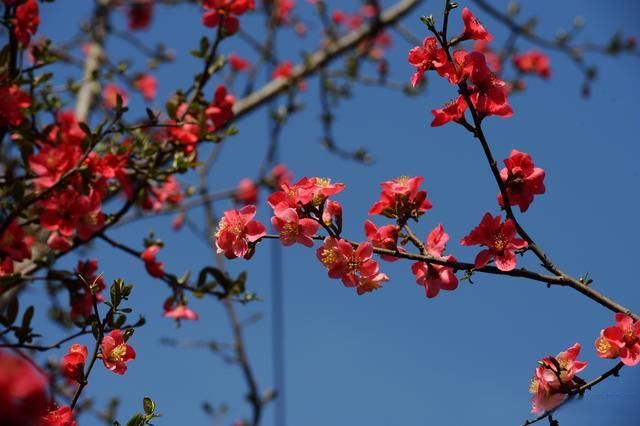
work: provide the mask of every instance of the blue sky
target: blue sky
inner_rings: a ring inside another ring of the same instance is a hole
[[[597,358],[592,348],[600,329],[613,323],[613,314],[568,289],[552,288],[522,280],[476,275],[473,286],[463,281],[457,290],[428,301],[410,273],[410,262],[380,265],[392,279],[382,290],[361,297],[328,277],[312,251],[299,246],[284,249],[285,327],[288,424],[293,425],[414,425],[519,424],[529,416],[530,396],[526,390],[537,359],[564,350],[577,341],[583,344],[582,358],[590,363],[583,377],[592,378],[614,364]],[[580,97],[581,76],[567,58],[552,52],[553,77],[547,82],[529,78],[527,92],[510,99],[516,115],[509,119],[490,118],[485,121],[486,135],[500,162],[514,148],[529,153],[547,172],[547,193],[537,198],[521,221],[561,268],[577,277],[589,271],[596,288],[636,311],[640,310],[640,292],[635,271],[640,177],[638,165],[638,58],[589,56],[601,71],[589,99]],[[478,250],[457,244],[488,210],[497,215],[496,187],[478,143],[458,125],[430,129],[431,111],[455,96],[453,87],[432,77],[427,92],[413,99],[386,89],[355,87],[352,99],[341,101],[334,130],[337,143],[347,150],[365,146],[378,160],[368,167],[339,159],[322,149],[316,79],[310,78],[308,92],[301,95],[306,110],[294,116],[282,134],[280,156],[297,177],[319,175],[347,184],[347,189],[336,198],[344,207],[346,237],[364,240],[363,225],[369,206],[378,198],[379,182],[402,175],[422,175],[433,207],[414,228],[422,238],[440,222],[452,237],[448,250],[462,260],[472,260]],[[191,301],[201,320],[178,328],[162,316],[162,302],[170,293],[163,283],[148,277],[139,262],[98,243],[81,258],[97,257],[108,281],[121,276],[136,284],[130,305],[149,321],[132,339],[138,355],[123,378],[99,368],[92,374],[88,394],[104,404],[112,393],[122,396],[121,422],[138,410],[143,396],[153,396],[162,415],[158,425],[209,424],[200,408],[203,401],[231,406],[226,423],[249,415],[241,372],[203,349],[178,349],[160,345],[161,337],[230,341],[229,328],[220,304],[207,299]],[[604,41],[616,31],[637,32],[638,2],[541,1],[526,3],[523,16],[540,15],[539,32],[552,35],[560,28],[568,29],[575,15],[586,18],[583,41]],[[151,30],[140,34],[149,44],[162,40],[177,52],[177,60],[156,73],[160,81],[159,107],[173,88],[188,86],[199,65],[188,53],[202,36],[213,33],[200,25],[197,7],[159,8]],[[621,378],[605,382],[580,402],[573,402],[557,414],[562,425],[635,425],[629,414],[637,411],[640,369],[624,369]],[[261,312],[266,318],[246,329],[249,355],[262,389],[272,386],[270,318],[270,248],[264,243],[250,262],[238,260],[226,264],[232,272],[249,271],[248,287],[266,300],[238,309],[242,318]],[[257,170],[267,146],[267,117],[264,109],[238,123],[240,134],[228,140],[210,180],[211,187],[226,189]],[[176,233],[169,228],[170,217],[142,221],[113,231],[112,237],[137,247],[151,229],[168,244],[158,255],[174,273],[213,264],[213,250],[186,230]],[[42,5],[41,34],[64,41],[88,14],[92,2],[74,0]],[[299,61],[301,51],[312,49],[319,29],[308,3],[298,0],[297,12],[310,22],[310,35],[302,41],[286,29],[277,42],[279,58]],[[407,81],[413,70],[405,60],[410,45],[396,37],[389,58],[392,80]],[[439,17],[442,2],[425,2],[404,24],[421,37],[427,34],[417,16],[431,13]],[[115,39],[106,46],[117,57],[135,57],[137,53]],[[478,11],[478,15],[499,41],[505,38],[504,28]],[[248,16],[242,26],[259,39],[263,33],[261,20]],[[231,39],[221,50],[251,56],[250,49]],[[351,12],[358,1],[327,2]],[[264,202],[259,203],[259,218],[268,223],[269,210]],[[36,303],[47,304],[34,284],[30,293]],[[453,13],[451,32],[460,30],[459,13]],[[125,25],[123,14],[116,14],[113,24],[120,29]],[[135,98],[130,107],[142,114],[143,102]],[[273,425],[273,409],[268,407],[264,424]],[[70,254],[61,264],[73,265],[79,257]],[[47,331],[43,309],[37,319]],[[54,329],[49,336],[64,336],[64,331]],[[81,424],[94,424],[95,420],[85,416]],[[193,220],[202,221],[201,212],[193,212]],[[532,260],[518,260],[534,268]],[[217,211],[230,207],[223,201]]]

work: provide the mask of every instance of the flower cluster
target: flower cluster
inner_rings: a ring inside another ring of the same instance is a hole
[[[554,357],[549,356],[539,361],[533,378],[532,378],[529,390],[533,394],[532,403],[532,413],[538,413],[551,410],[556,407],[567,398],[567,394],[579,386],[581,382],[576,375],[587,367],[587,362],[577,360],[581,348],[580,344],[576,343],[568,349]]]
[[[238,17],[250,10],[255,9],[255,0],[203,0],[202,4],[206,11],[202,17],[203,26],[212,27],[222,26],[226,34],[233,34],[237,32],[239,28],[239,22]]]
[[[635,321],[629,315],[618,313],[615,316],[616,324],[602,330],[600,335],[595,343],[597,353],[600,357],[611,359],[619,358],[622,363],[628,366],[634,366],[640,363],[640,321]]]

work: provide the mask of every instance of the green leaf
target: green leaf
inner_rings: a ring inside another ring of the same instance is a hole
[[[148,397],[144,397],[143,402],[143,407],[145,414],[149,415],[153,415],[155,412],[155,407],[156,409],[155,403],[152,399]]]
[[[144,426],[145,422],[145,417],[142,413],[137,413],[127,422],[127,426]]]

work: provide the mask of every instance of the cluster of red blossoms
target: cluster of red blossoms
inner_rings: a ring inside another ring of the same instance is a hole
[[[576,360],[580,350],[580,344],[576,343],[566,351],[559,354],[555,357],[548,357],[539,361],[529,389],[533,395],[532,402],[532,413],[548,412],[554,409],[570,396],[579,392],[585,382],[576,375],[586,368],[587,362]],[[640,363],[640,322],[625,314],[617,313],[615,317],[616,324],[602,330],[595,342],[596,353],[599,357],[607,359],[619,359],[622,364],[628,366],[634,366]]]
[[[0,411],[4,424],[19,425],[60,426],[77,426],[72,410],[69,406],[58,407],[52,402],[48,393],[48,378],[44,373],[35,369],[32,364],[23,358],[8,354],[0,349]],[[115,329],[103,337],[100,348],[100,354],[105,368],[118,374],[124,374],[127,368],[126,363],[135,358],[136,354],[132,347],[126,343],[124,334],[120,329]],[[65,378],[71,383],[83,383],[85,379],[85,366],[89,352],[86,346],[78,344],[72,344],[60,362],[60,370]]]
[[[311,248],[317,238],[324,240],[316,255],[332,279],[341,279],[346,287],[355,287],[359,295],[379,288],[389,277],[379,271],[379,265],[371,256],[377,250],[382,260],[395,261],[407,251],[397,243],[402,230],[409,220],[417,220],[432,207],[425,191],[420,189],[423,177],[402,177],[382,183],[380,198],[369,210],[369,215],[381,215],[396,221],[392,224],[378,226],[367,219],[364,228],[367,241],[357,244],[341,238],[342,224],[342,205],[331,198],[344,190],[344,184],[317,177],[304,178],[293,184],[289,182],[291,177],[287,175],[276,184],[279,189],[268,197],[267,201],[273,210],[271,223],[283,245],[288,246],[298,243]],[[258,192],[253,181],[244,179],[238,190],[244,195],[235,199],[245,207],[225,211],[216,233],[217,251],[229,258],[249,258],[253,255],[256,244],[266,236],[266,227],[255,219]],[[509,271],[516,267],[516,253],[527,248],[527,242],[518,238],[514,222],[510,219],[504,220],[487,213],[479,225],[460,241],[463,246],[480,245],[487,247],[477,254],[475,266],[480,269],[493,261],[500,270]],[[441,290],[455,290],[459,283],[454,271],[457,261],[454,256],[443,254],[450,237],[439,224],[427,237],[426,244],[422,244],[422,253],[434,262],[417,262],[411,266],[417,282],[424,287],[427,297],[436,297]],[[535,195],[544,193],[544,170],[535,167],[528,155],[514,150],[505,163],[502,175],[510,203],[528,207]],[[316,233],[321,229],[328,234],[323,238]]]
[[[196,144],[202,139],[202,135],[206,133],[211,133],[224,127],[233,117],[233,107],[235,100],[234,96],[228,93],[226,88],[220,84],[215,91],[213,100],[201,113],[201,119],[189,110],[189,105],[185,103],[180,104],[176,111],[176,116],[182,123],[180,126],[176,120],[168,120],[168,125],[167,136],[171,139],[182,145],[185,153],[189,154],[195,151]]]
[[[225,33],[230,35],[236,33],[240,27],[238,17],[250,10],[255,10],[255,0],[203,0],[202,4],[206,11],[202,17],[203,26],[212,27],[222,26]]]

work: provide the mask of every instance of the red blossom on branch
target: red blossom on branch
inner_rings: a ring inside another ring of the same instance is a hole
[[[224,212],[224,216],[220,221],[216,235],[216,244],[218,253],[223,253],[227,258],[232,259],[237,257],[244,258],[253,253],[249,253],[249,243],[255,242],[261,238],[266,234],[266,230],[263,224],[253,219],[256,213],[256,207],[252,205],[248,205],[239,210],[228,210]]]
[[[125,342],[124,335],[121,330],[117,329],[112,331],[102,339],[101,348],[102,359],[104,365],[108,370],[120,375],[124,374],[127,369],[126,363],[136,358],[136,354],[133,348]]]
[[[602,358],[614,359],[619,358],[621,362],[628,366],[634,366],[640,363],[640,321],[635,321],[628,315],[620,313],[615,314],[616,325],[603,329],[595,344],[597,354]]]
[[[78,344],[73,344],[69,349],[67,354],[62,358],[61,369],[63,374],[68,380],[80,383],[84,377],[84,367],[88,354],[88,350],[86,346]]]
[[[506,167],[500,171],[500,176],[505,187],[510,205],[518,205],[521,212],[525,212],[529,207],[535,195],[545,194],[545,188],[544,183],[545,173],[543,169],[535,167],[534,163],[530,155],[513,149],[508,158],[504,160]],[[501,193],[498,196],[498,202],[501,207],[504,207],[504,201]]]
[[[483,217],[481,223],[471,231],[471,233],[462,239],[461,243],[463,246],[482,245],[488,248],[483,250],[476,256],[475,263],[476,268],[481,268],[487,265],[490,261],[495,259],[496,265],[500,270],[505,271],[513,270],[516,266],[516,261],[515,250],[525,249],[528,245],[526,241],[516,237],[516,230],[514,222],[510,219],[506,219],[503,223],[500,215],[493,217],[490,213],[486,213]]]
[[[417,262],[412,265],[412,271],[416,278],[416,282],[425,287],[426,295],[429,299],[438,295],[441,289],[449,291],[455,290],[458,285],[458,280],[452,268],[444,265],[430,264],[426,262]],[[453,255],[443,256],[446,245],[450,238],[444,230],[441,224],[431,231],[427,238],[426,250],[429,255],[441,260],[455,262],[456,258]]]
[[[424,177],[408,177],[404,176],[381,183],[382,191],[379,200],[369,209],[369,215],[379,214],[387,217],[405,221],[411,218],[417,218],[433,207],[427,198],[427,192],[419,189]]]

